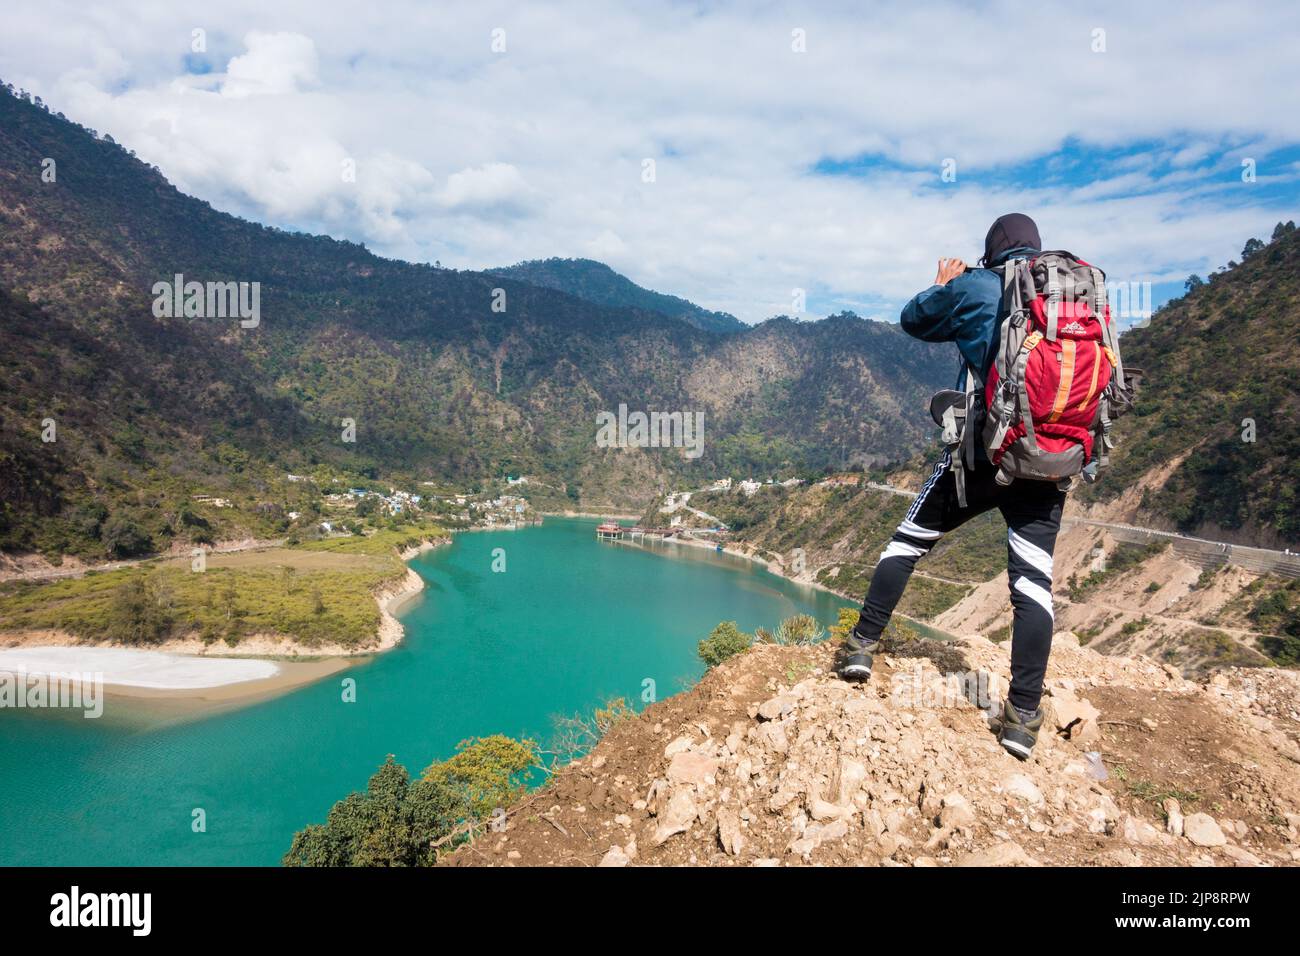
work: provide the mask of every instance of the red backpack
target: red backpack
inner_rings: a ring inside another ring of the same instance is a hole
[[[1104,272],[1065,251],[1046,251],[1028,259],[1009,260],[1004,267],[1004,303],[1009,311],[1001,327],[998,349],[984,387],[985,420],[982,437],[990,461],[999,468],[997,482],[1007,485],[1015,478],[1061,481],[1082,473],[1087,480],[1095,480],[1098,468],[1107,464],[1112,417],[1130,408],[1139,373],[1132,369],[1126,380],[1106,293]]]

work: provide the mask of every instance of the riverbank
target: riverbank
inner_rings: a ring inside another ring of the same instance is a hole
[[[685,546],[739,558],[758,564],[769,572],[793,583],[813,588],[850,601],[861,599],[827,586],[815,580],[810,573],[797,577],[786,574],[782,564],[759,556],[758,551],[747,551],[724,545],[720,552],[716,542],[700,539],[676,537],[656,540],[655,544],[676,545]],[[630,544],[634,542],[623,542]]]
[[[408,566],[400,579],[372,593],[380,616],[373,643],[364,647],[338,642],[324,642],[307,645],[285,634],[259,633],[245,635],[233,646],[223,641],[204,641],[195,631],[142,648],[102,644],[56,628],[0,631],[0,673],[44,673],[51,670],[76,673],[102,673],[107,692],[124,696],[184,698],[206,701],[264,697],[303,685],[395,647],[406,634],[397,615],[417,598],[424,587],[424,580]],[[405,563],[451,539],[440,538],[402,549],[397,556]]]
[[[101,691],[106,699],[118,698],[149,701],[178,713],[228,705],[250,703],[302,687],[346,668],[352,663],[342,658],[301,661],[275,661],[251,658],[216,659],[158,651],[114,647],[28,646],[0,650],[0,673],[14,681],[17,687],[41,679],[57,680],[71,689],[85,681],[94,681],[96,694]]]
[[[658,540],[654,544],[674,544],[739,558],[758,565],[768,572],[787,581],[831,595],[855,605],[862,603],[862,596],[849,593],[826,585],[814,579],[811,569],[797,577],[786,574],[782,563],[761,557],[757,554],[758,549],[752,552],[725,547],[719,553],[716,542],[698,539],[671,538]],[[952,641],[958,638],[957,632],[947,630],[895,609],[895,616],[904,619],[920,631],[923,636],[936,640]],[[632,547],[643,548],[647,545],[629,542],[618,542]]]
[[[642,515],[612,511],[595,512],[579,511],[542,511],[541,514],[545,517],[570,518],[613,519],[626,520],[639,520]]]

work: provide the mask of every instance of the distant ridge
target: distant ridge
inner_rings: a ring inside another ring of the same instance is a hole
[[[740,332],[747,326],[731,314],[707,310],[679,297],[650,290],[640,286],[602,262],[583,258],[556,258],[520,262],[512,266],[489,270],[493,274],[509,277],[534,285],[564,292],[598,305],[638,308],[682,320],[704,331],[722,333]]]

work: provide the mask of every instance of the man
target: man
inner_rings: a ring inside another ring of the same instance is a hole
[[[1023,760],[1030,755],[1043,720],[1039,704],[1052,636],[1053,615],[1051,595],[1053,552],[1066,493],[1054,482],[1018,478],[1004,486],[995,480],[997,470],[978,447],[976,467],[965,476],[966,505],[960,505],[954,471],[965,466],[945,452],[879,559],[857,623],[847,638],[840,671],[845,680],[869,680],[875,647],[917,563],[945,535],[969,519],[996,507],[1008,525],[1008,570],[1013,618],[1010,691],[1004,705],[999,739],[1004,748]],[[910,335],[929,342],[955,342],[963,361],[957,388],[962,390],[969,369],[976,369],[983,382],[995,357],[1001,320],[1006,316],[1001,273],[992,270],[1012,258],[1027,258],[1042,250],[1038,229],[1028,215],[1012,214],[999,217],[988,231],[980,269],[969,270],[959,259],[940,259],[935,284],[912,299],[902,311],[901,325]]]

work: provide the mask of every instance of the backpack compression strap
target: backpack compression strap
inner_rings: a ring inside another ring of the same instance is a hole
[[[1028,330],[1029,315],[1025,297],[1025,286],[1033,290],[1033,280],[1029,260],[1017,259],[1008,262],[1005,283],[1011,294],[1011,310],[1006,321],[1013,325],[1007,331],[1008,348],[1014,346],[1015,354],[1007,357],[1006,370],[1009,381],[1018,384],[1018,405],[1019,417],[1025,428],[1025,442],[1031,452],[1037,452],[1037,442],[1033,424],[1030,400],[1027,392],[1025,371],[1030,353],[1039,339],[1022,333]],[[1056,311],[1049,298],[1049,337],[1055,335]],[[1055,268],[1053,264],[1048,282],[1055,281]]]

